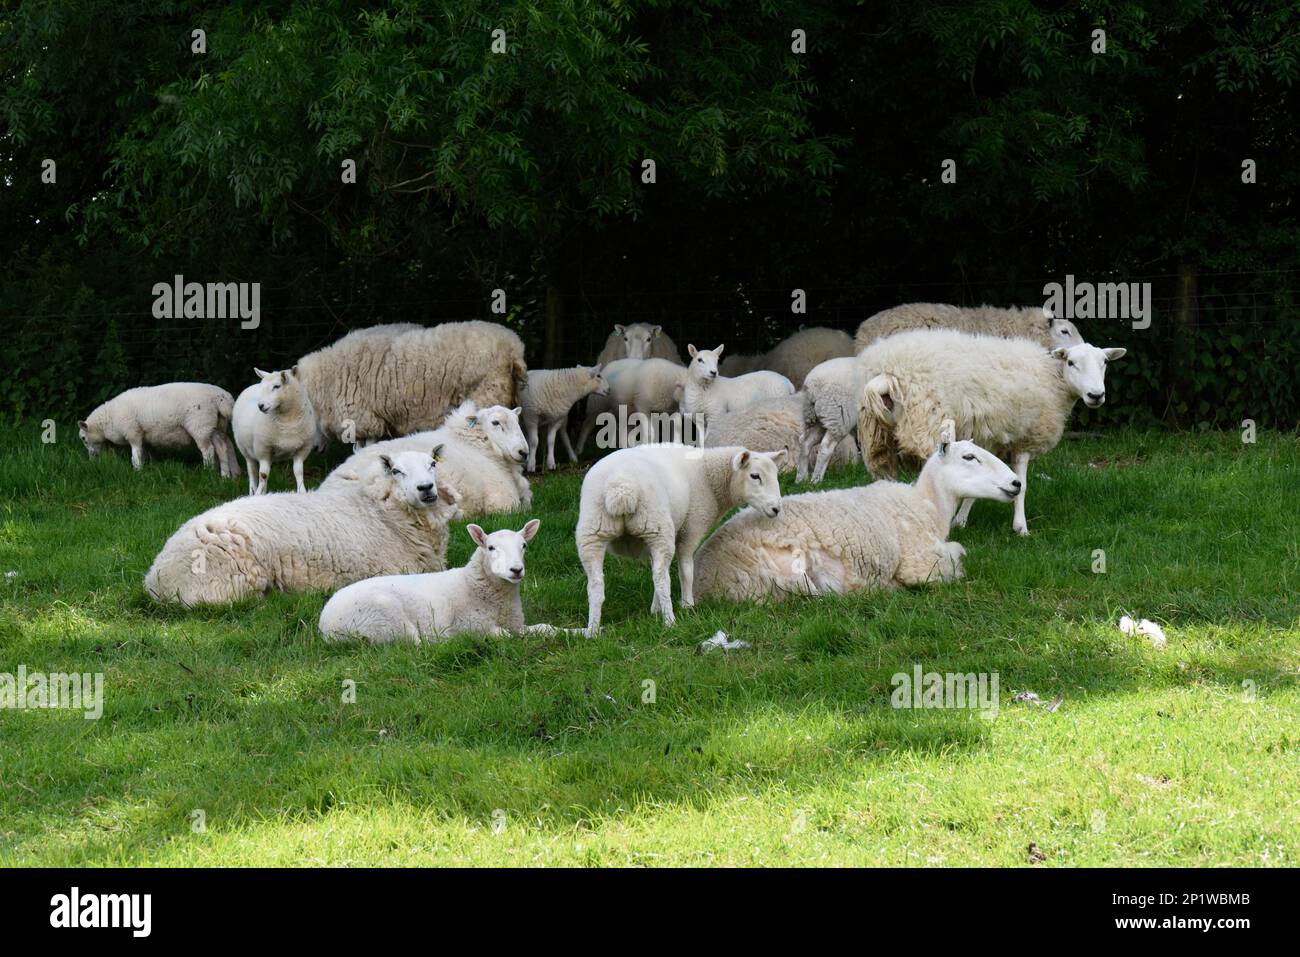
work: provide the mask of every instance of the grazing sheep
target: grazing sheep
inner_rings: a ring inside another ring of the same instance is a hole
[[[718,375],[718,362],[724,346],[720,345],[714,350],[698,350],[688,343],[688,349],[691,359],[680,402],[681,411],[686,414],[703,416],[708,420],[713,416],[741,409],[765,398],[793,394],[795,389],[791,382],[780,374],[769,371],[759,371],[732,378]]]
[[[275,460],[291,459],[298,492],[306,492],[302,467],[308,455],[323,444],[314,411],[296,368],[268,373],[255,368],[261,382],[244,389],[235,402],[232,421],[235,444],[246,460],[250,495],[266,493],[271,466]]]
[[[798,452],[797,473],[802,477],[808,474],[813,447],[818,449],[817,459],[811,473],[811,481],[818,484],[822,481],[835,451],[856,428],[862,383],[860,366],[855,356],[832,358],[810,371],[804,382],[804,435]]]
[[[327,601],[320,615],[319,628],[326,640],[362,638],[378,644],[402,638],[419,644],[422,639],[442,639],[457,633],[501,634],[535,633],[552,634],[557,630],[546,624],[525,625],[519,587],[525,572],[525,551],[540,526],[539,519],[530,519],[520,531],[500,530],[489,534],[473,523],[466,530],[478,547],[465,566],[445,571],[412,575],[390,575],[365,579],[342,588]]]
[[[97,457],[105,446],[130,446],[132,466],[138,471],[143,465],[145,447],[179,449],[193,444],[200,451],[205,466],[216,464],[222,477],[239,477],[240,469],[232,444],[225,433],[231,422],[234,400],[230,393],[219,387],[203,383],[177,382],[129,389],[100,405],[78,424],[80,437],[92,459]]]
[[[774,516],[781,510],[777,463],[784,452],[756,452],[736,447],[705,449],[670,443],[645,445],[616,451],[593,465],[583,480],[575,538],[588,583],[589,613],[587,635],[599,631],[604,594],[603,566],[606,548],[631,557],[650,557],[654,590],[650,614],[660,613],[666,625],[675,623],[669,579],[670,563],[677,556],[682,605],[693,605],[693,557],[696,549],[714,523],[733,507],[747,503],[763,515]]]
[[[598,417],[605,413],[617,415],[617,410],[622,406],[628,418],[633,414],[650,415],[677,411],[679,390],[684,386],[687,373],[683,366],[660,358],[632,359],[617,359],[603,368],[603,376],[609,387],[605,396],[593,396],[588,399],[586,415],[580,431],[577,447],[579,451],[585,450],[587,439],[598,424]]]
[[[446,410],[469,398],[481,406],[515,403],[515,395],[527,385],[523,346],[517,334],[501,325],[480,321],[446,323],[430,328],[406,328],[409,324],[376,327],[352,333],[332,345],[305,356],[296,364],[325,436],[361,444],[437,427]]]
[[[529,446],[527,470],[536,471],[536,457],[539,444],[539,425],[546,429],[547,451],[545,466],[549,471],[556,468],[554,449],[557,432],[561,435],[571,462],[577,462],[578,457],[569,441],[566,425],[570,409],[580,400],[588,395],[607,396],[610,387],[602,375],[602,365],[552,370],[529,370],[528,385],[522,396],[522,422]]]
[[[1083,340],[1073,323],[1064,319],[1056,319],[1046,307],[962,307],[933,303],[910,303],[884,310],[863,321],[858,328],[854,341],[854,353],[860,353],[872,343],[899,332],[928,328],[943,328],[1003,338],[1025,338],[1037,341],[1047,349],[1081,344]]]
[[[791,396],[782,396],[764,399],[741,410],[713,417],[706,430],[703,445],[707,447],[734,446],[784,451],[786,455],[780,461],[781,472],[796,471],[805,430],[804,415],[804,395],[797,393]],[[832,454],[832,465],[850,464],[857,459],[856,442],[851,434]],[[800,482],[807,477],[805,469],[796,476]]]
[[[451,491],[463,516],[470,517],[530,507],[532,499],[531,489],[523,470],[529,447],[519,423],[520,410],[496,406],[478,409],[468,400],[452,412],[440,428],[377,443],[355,453],[337,467],[320,486],[322,490],[355,481],[366,474],[369,466],[378,456],[439,445],[443,450],[438,464],[439,486]]]
[[[228,603],[276,589],[291,591],[334,588],[380,574],[442,570],[445,566],[448,521],[455,506],[449,494],[437,488],[433,453],[409,451],[378,458],[357,482],[335,489],[244,497],[219,505],[185,522],[166,542],[144,578],[145,591],[156,601],[190,606]]]
[[[661,326],[644,323],[634,323],[629,325],[615,325],[596,361],[596,365],[606,365],[618,359],[629,358],[633,359],[660,358],[681,365],[680,354],[674,342],[663,330]]]
[[[884,481],[854,488],[785,496],[779,517],[766,518],[744,510],[723,524],[702,546],[697,556],[696,574],[701,596],[746,600],[780,600],[791,594],[818,595],[950,581],[962,577],[963,546],[946,540],[959,497],[1011,500],[1022,485],[1005,463],[972,442],[941,441],[913,485]]]
[[[1105,364],[1126,354],[1122,348],[1100,349],[1087,343],[1045,352],[1037,341],[976,335],[950,330],[931,329],[895,334],[872,345],[858,357],[863,384],[857,434],[868,469],[875,475],[896,475],[900,452],[918,460],[933,443],[944,419],[954,420],[957,437],[970,439],[1012,461],[1022,485],[1016,498],[1013,528],[1019,535],[1029,534],[1024,512],[1028,462],[1057,446],[1077,398],[1094,408],[1105,402]],[[956,519],[962,526],[972,503],[967,501]]]

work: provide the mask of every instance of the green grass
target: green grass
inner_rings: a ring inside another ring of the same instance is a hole
[[[0,572],[17,572],[0,580],[0,671],[103,671],[107,697],[102,721],[66,711],[0,711],[0,863],[65,865],[766,864],[1022,865],[1033,841],[1052,865],[1293,865],[1300,862],[1300,570],[1300,449],[1294,435],[1265,434],[1248,446],[1235,434],[1118,435],[1069,441],[1031,468],[1028,540],[1010,533],[1010,507],[981,502],[959,539],[967,546],[966,581],[932,589],[755,607],[713,602],[683,613],[670,631],[648,617],[648,570],[611,557],[602,637],[456,638],[424,647],[340,647],[323,644],[314,628],[325,594],[277,595],[227,609],[186,612],[151,608],[139,583],[155,552],[179,522],[243,489],[185,460],[153,461],[138,475],[120,458],[88,462],[69,431],[59,446],[41,446],[34,424],[0,437]],[[579,472],[537,481],[534,514],[543,519],[523,593],[528,621],[585,624],[585,583],[573,546]],[[995,721],[965,712],[892,710],[890,676],[918,664],[932,671],[998,672],[1002,697]],[[1167,650],[1118,632],[1122,612],[1161,621],[1170,636]],[[694,646],[719,628],[754,643],[750,650],[697,657]],[[1019,689],[1065,698],[1057,712],[1010,702]],[[449,561],[463,563],[471,544],[458,524]],[[1106,574],[1091,573],[1095,548],[1106,550]],[[340,700],[346,680],[356,681],[356,704]],[[833,474],[833,484],[857,484],[863,473]],[[206,831],[191,829],[192,810],[204,811]],[[655,682],[655,702],[642,703],[645,680]],[[525,515],[485,523],[518,527]]]

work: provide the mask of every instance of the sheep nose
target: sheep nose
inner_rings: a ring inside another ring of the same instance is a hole
[[[772,517],[778,516],[780,512],[780,506],[772,506],[771,513]]]
[[[712,378],[716,378],[718,374],[719,373],[715,370],[709,373],[709,377]]]
[[[1088,395],[1089,399],[1095,402],[1100,402],[1104,400],[1105,394],[1104,392],[1089,392]]]
[[[266,414],[267,410],[264,404],[258,403],[257,408],[262,412]]]
[[[515,566],[510,568],[511,574],[515,577],[522,577],[524,570],[523,566]]]
[[[1012,488],[1018,490],[1021,488],[1022,484],[1021,480],[1017,479],[1014,479],[1009,483]]]
[[[429,483],[425,484],[417,485],[417,490],[421,492],[426,492],[431,491],[434,487],[434,483]]]

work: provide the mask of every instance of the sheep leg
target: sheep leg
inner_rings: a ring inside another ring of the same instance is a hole
[[[549,425],[547,435],[547,453],[545,466],[547,471],[552,471],[556,470],[555,454],[555,447],[556,435],[559,430],[563,420],[557,420]]]
[[[256,494],[257,473],[256,462],[251,456],[245,455],[245,461],[248,477],[248,492],[249,496]]]
[[[586,633],[589,638],[599,632],[601,615],[604,598],[604,588],[603,567],[606,545],[603,541],[586,542],[580,549],[580,557],[587,579],[587,586],[589,609],[588,624]]]
[[[809,465],[811,460],[813,447],[817,444],[823,431],[819,425],[806,425],[801,439],[796,460],[796,481],[801,482],[807,480],[809,476]]]
[[[137,471],[142,469],[144,452],[142,439],[130,439],[132,467]]]
[[[595,427],[598,413],[600,411],[593,400],[589,398],[583,423],[580,430],[577,445],[578,452],[584,451],[589,437]]]
[[[1013,530],[1022,537],[1029,534],[1025,513],[1025,498],[1027,487],[1027,470],[1031,456],[1027,453],[1020,453],[1016,455],[1014,468],[1021,485],[1015,500],[1015,512],[1013,522]]]
[[[259,480],[256,495],[266,494],[272,461],[268,460],[263,461],[259,459],[258,466]]]
[[[814,485],[822,482],[835,448],[841,439],[830,430],[826,429],[819,445],[816,463],[811,479]]]
[[[304,478],[304,466],[305,456],[293,459],[293,471],[298,492],[305,492],[306,488]]]
[[[578,463],[578,457],[571,442],[567,429],[567,415],[560,422],[559,436],[571,463]]]
[[[237,478],[239,474],[238,460],[235,454],[232,444],[224,432],[219,428],[212,432],[211,441],[217,452],[219,472],[223,478]]]
[[[960,509],[952,521],[951,527],[960,528],[964,528],[967,523],[968,517],[974,502],[974,498],[964,498],[962,502]]]
[[[527,463],[527,471],[532,472],[536,471],[536,457],[539,443],[538,430],[538,423],[536,419],[531,419],[524,424],[527,431],[526,438],[529,449]]]
[[[673,611],[671,595],[670,567],[674,553],[670,543],[657,540],[647,543],[651,553],[652,577],[654,588],[654,597],[651,607],[652,614],[657,612],[661,615],[666,626],[675,625],[675,616]]]

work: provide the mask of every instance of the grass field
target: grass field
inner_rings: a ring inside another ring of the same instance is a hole
[[[151,608],[139,583],[154,554],[179,522],[243,489],[185,460],[153,461],[138,475],[121,456],[89,463],[70,429],[45,447],[36,424],[7,432],[0,448],[0,672],[104,672],[107,702],[98,722],[71,711],[0,711],[0,864],[296,865],[805,865],[1024,865],[1032,841],[1050,865],[1293,865],[1300,863],[1300,450],[1295,436],[1117,434],[1069,441],[1030,469],[1028,540],[1010,534],[1010,507],[981,502],[959,539],[967,546],[966,581],[941,588],[762,607],[704,603],[667,631],[648,617],[648,570],[610,558],[604,633],[599,637],[462,638],[423,647],[327,647],[314,630],[324,594],[277,595],[227,609],[186,612]],[[524,602],[529,621],[585,624],[585,583],[572,543],[581,473],[570,471],[534,484],[542,530],[530,551]],[[998,673],[1001,705],[994,721],[967,711],[891,709],[891,676],[920,664],[926,671]],[[1170,641],[1163,651],[1115,627],[1123,611],[1164,624]],[[694,646],[720,628],[753,648],[697,657]],[[1010,700],[1024,689],[1064,700],[1055,712]],[[448,559],[462,564],[471,544],[457,524]],[[863,482],[861,470],[833,474],[833,485]],[[1106,573],[1093,574],[1094,549],[1105,550]],[[343,702],[344,682],[356,681],[356,703]],[[523,515],[484,524],[520,526]]]

